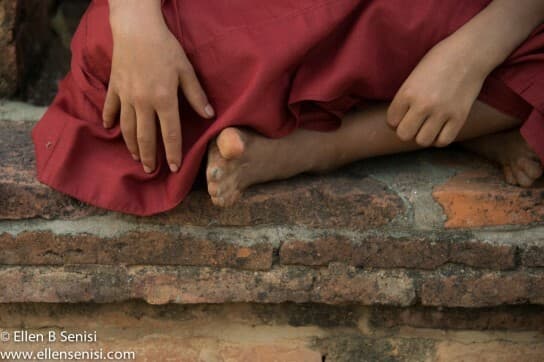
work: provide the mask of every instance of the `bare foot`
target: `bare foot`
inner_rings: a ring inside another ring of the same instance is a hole
[[[223,207],[229,206],[238,200],[243,190],[252,185],[269,181],[287,178],[310,169],[311,163],[306,157],[300,157],[301,151],[294,153],[292,138],[288,136],[280,139],[270,139],[257,134],[251,131],[231,127],[223,130],[215,140],[210,143],[208,151],[208,161],[206,173],[209,193],[214,204]]]
[[[543,175],[544,168],[537,155],[530,148],[523,138],[518,130],[510,131],[482,137],[462,143],[463,146],[472,151],[501,165],[507,182],[513,185],[519,185],[523,187],[529,187],[539,178]]]

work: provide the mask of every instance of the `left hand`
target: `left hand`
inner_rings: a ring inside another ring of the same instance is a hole
[[[440,147],[446,146],[453,142],[466,122],[472,106],[479,94],[488,72],[470,61],[470,54],[462,40],[450,36],[432,48],[419,63],[402,85],[395,96],[387,112],[387,121],[390,126],[395,129],[399,138],[404,141],[414,140],[417,144],[423,147],[435,146]]]

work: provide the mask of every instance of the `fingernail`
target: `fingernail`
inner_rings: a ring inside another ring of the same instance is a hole
[[[143,167],[145,172],[147,173],[151,173],[152,172],[151,168],[145,165]]]
[[[176,164],[172,163],[168,166],[170,166],[170,170],[175,173],[176,172],[178,171],[178,166]]]
[[[205,112],[209,117],[213,117],[215,114],[215,112],[213,108],[209,103],[205,108]]]
[[[108,128],[108,126],[106,122],[104,120],[103,125],[103,127],[106,128]]]
[[[139,161],[139,157],[135,154],[131,154],[133,159],[136,161]]]

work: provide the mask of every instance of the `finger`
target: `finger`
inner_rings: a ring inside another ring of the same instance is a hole
[[[177,172],[181,164],[182,154],[182,133],[180,121],[179,109],[177,97],[173,97],[171,104],[167,104],[164,108],[158,109],[157,112],[160,124],[162,137],[165,148],[166,156],[171,172]]]
[[[513,167],[513,171],[517,181],[521,187],[527,187],[531,186],[534,181],[534,180],[529,177],[521,168],[517,167]]]
[[[446,122],[439,135],[434,145],[438,147],[443,147],[447,146],[455,141],[460,132],[462,128],[464,123],[456,121],[450,118]]]
[[[401,121],[405,116],[409,109],[409,103],[406,98],[402,97],[397,93],[387,110],[387,123],[390,127],[397,128]]]
[[[154,110],[150,107],[144,106],[136,109],[137,125],[137,141],[144,170],[146,173],[150,173],[154,171],[156,166],[156,141],[157,129]]]
[[[208,99],[197,77],[193,68],[187,60],[186,64],[180,69],[180,83],[183,93],[194,110],[201,116],[208,119],[214,117],[215,112]]]
[[[532,159],[525,158],[521,158],[518,162],[518,166],[524,171],[526,175],[535,180],[541,177],[543,173],[543,168],[540,163],[541,162],[530,160]]]
[[[107,91],[106,97],[104,105],[102,117],[103,117],[103,125],[105,128],[109,128],[113,126],[120,109],[121,103],[119,98],[117,94],[110,86]]]
[[[435,141],[440,133],[445,121],[442,117],[433,115],[426,120],[419,131],[416,137],[416,143],[423,147],[428,147],[432,145]]]
[[[425,121],[428,115],[424,111],[420,110],[410,107],[398,126],[396,131],[397,135],[401,140],[406,141],[413,140],[422,125]]]
[[[139,160],[139,153],[137,141],[136,122],[136,115],[133,106],[127,102],[123,102],[121,106],[120,119],[120,127],[122,135],[126,145],[134,160]]]
[[[507,165],[506,164],[503,168],[504,176],[505,174],[505,179],[508,184],[515,185],[517,184],[516,179],[513,173],[511,166]]]

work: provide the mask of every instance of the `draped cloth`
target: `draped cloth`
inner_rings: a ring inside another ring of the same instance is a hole
[[[179,173],[170,173],[162,143],[158,139],[157,166],[153,173],[145,174],[140,163],[133,160],[124,143],[118,121],[112,129],[103,129],[101,116],[111,70],[112,38],[107,0],[94,0],[85,13],[72,41],[71,70],[60,83],[58,93],[43,117],[32,130],[38,180],[52,188],[95,206],[136,215],[150,215],[172,209],[184,199],[191,189],[206,158],[207,144],[223,129],[230,126],[245,126],[269,138],[284,137],[298,128],[327,132],[339,128],[343,115],[355,105],[364,107],[365,101],[390,101],[403,82],[429,49],[468,21],[488,4],[489,0],[278,0],[271,1],[247,0],[163,0],[161,5],[168,27],[183,47],[218,115],[210,121],[199,117],[180,94],[179,100],[183,140],[183,160]],[[540,26],[487,80],[478,99],[500,110],[523,120],[521,134],[544,162],[544,27]]]

